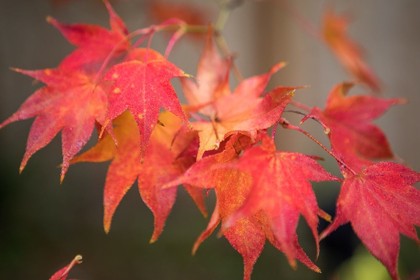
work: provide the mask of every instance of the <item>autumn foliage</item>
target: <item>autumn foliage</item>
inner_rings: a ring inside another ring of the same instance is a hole
[[[213,189],[218,200],[206,227],[193,245],[194,254],[201,243],[221,224],[220,232],[242,256],[244,261],[244,279],[250,279],[253,267],[267,240],[285,255],[290,265],[295,269],[298,261],[320,274],[321,270],[305,253],[299,244],[296,230],[299,218],[303,216],[311,231],[319,255],[319,242],[342,224],[351,223],[354,231],[369,251],[385,265],[393,279],[398,279],[397,262],[401,233],[420,243],[415,227],[420,225],[420,191],[412,186],[420,180],[420,174],[400,164],[389,161],[395,158],[388,141],[381,129],[372,122],[393,106],[404,103],[405,99],[389,99],[368,95],[347,95],[355,82],[365,84],[374,92],[380,92],[380,84],[374,73],[363,60],[358,46],[346,34],[347,21],[329,10],[325,16],[321,37],[352,75],[356,81],[337,84],[331,91],[324,109],[316,107],[306,111],[302,120],[316,119],[327,134],[331,147],[327,148],[298,126],[290,124],[282,115],[287,107],[302,110],[308,107],[292,100],[303,86],[279,86],[267,91],[269,78],[286,65],[280,61],[265,73],[244,79],[237,75],[238,85],[232,90],[229,83],[234,61],[223,44],[216,45],[214,40],[222,38],[220,26],[213,27],[185,8],[178,19],[166,19],[172,8],[155,5],[152,10],[164,19],[162,23],[130,32],[109,3],[105,1],[110,17],[110,29],[95,25],[62,23],[50,17],[48,21],[76,48],[54,69],[32,70],[12,69],[44,84],[9,118],[0,124],[1,128],[13,122],[35,117],[28,138],[26,150],[20,168],[21,172],[32,155],[45,146],[61,131],[62,153],[61,182],[72,163],[110,161],[104,191],[104,228],[107,233],[111,230],[112,217],[127,191],[137,182],[141,198],[154,215],[154,230],[149,242],[155,242],[161,234],[177,194],[177,186],[182,185],[206,218],[207,212],[204,202],[206,193]],[[325,171],[316,157],[277,149],[273,138],[280,128],[297,130],[319,143],[338,162],[343,178],[338,178]],[[200,37],[205,42],[195,76],[188,74],[168,60],[170,50],[180,37],[186,34],[206,34]],[[318,207],[311,182],[338,181],[342,184],[334,219]],[[166,54],[161,54],[149,47],[138,47],[160,31],[172,32]],[[188,104],[181,104],[171,83],[171,79],[179,79]],[[79,255],[69,264],[49,279],[66,279],[68,271],[82,259]],[[96,129],[100,136],[95,147],[79,154]],[[319,217],[332,223],[324,232],[318,233]]]

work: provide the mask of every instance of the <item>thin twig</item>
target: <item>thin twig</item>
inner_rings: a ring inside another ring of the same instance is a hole
[[[355,175],[357,174],[354,170],[347,165],[343,160],[338,157],[331,151],[314,137],[309,133],[299,127],[292,125],[286,120],[282,118],[279,122],[283,127],[287,129],[291,129],[296,130],[304,134],[309,138],[316,143],[328,153],[335,159],[344,167],[349,170],[349,171]]]

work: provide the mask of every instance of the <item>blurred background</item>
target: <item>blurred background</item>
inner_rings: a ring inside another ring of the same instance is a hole
[[[177,200],[161,237],[155,244],[148,244],[153,228],[153,216],[142,202],[135,185],[126,195],[115,214],[111,231],[107,236],[102,227],[102,195],[108,163],[96,164],[78,164],[71,167],[63,184],[59,185],[59,170],[56,166],[62,161],[60,136],[32,157],[23,173],[19,176],[18,171],[32,119],[9,125],[0,131],[0,279],[46,279],[69,262],[77,254],[84,255],[84,263],[73,270],[70,278],[88,279],[242,279],[242,258],[225,239],[213,235],[203,243],[195,256],[191,256],[192,245],[207,223],[181,187]],[[415,0],[387,1],[382,0],[352,1],[336,0],[335,11],[349,13],[353,18],[349,33],[366,51],[366,60],[383,82],[383,97],[408,97],[409,104],[395,107],[376,122],[386,133],[395,153],[402,158],[416,171],[420,171],[420,94],[418,88],[420,69],[420,40],[418,31],[420,27],[420,2]],[[326,46],[301,27],[293,15],[274,2],[243,1],[242,5],[233,11],[223,32],[230,49],[236,56],[236,63],[245,78],[266,72],[274,63],[288,61],[288,66],[275,74],[269,85],[269,89],[279,85],[310,85],[311,87],[297,92],[295,99],[309,105],[323,107],[330,89],[339,82],[352,79]],[[9,67],[28,69],[53,68],[74,49],[59,32],[44,20],[49,14],[65,23],[79,22],[96,24],[108,27],[108,13],[100,0],[26,1],[1,0],[0,5],[0,121],[6,120],[38,87],[29,77],[10,71]],[[349,225],[341,228],[321,243],[321,255],[316,263],[322,270],[323,274],[316,274],[301,264],[296,272],[290,268],[283,254],[267,244],[254,269],[253,279],[389,279],[386,271],[358,242]],[[158,22],[145,1],[133,0],[120,0],[111,2],[131,31]],[[309,140],[295,132],[279,130],[277,136],[279,149],[318,155],[326,158],[322,166],[339,177],[338,169],[326,153]],[[196,74],[196,66],[203,44],[200,40],[184,38],[174,48],[170,60],[188,73]],[[413,240],[402,237],[399,270],[404,279],[420,279],[414,276],[420,271],[420,250]],[[319,27],[327,1],[296,0],[290,1],[302,16]],[[314,184],[320,207],[332,215],[339,188],[337,183]],[[306,223],[301,221],[298,230],[300,243],[311,259],[315,258],[315,247]],[[216,1],[185,1],[204,10],[211,21],[217,18],[218,6]],[[324,143],[328,143],[320,126],[309,121],[304,127]],[[156,35],[153,45],[157,50],[164,51],[168,36]],[[351,93],[362,94],[367,92],[366,88],[357,85]],[[211,193],[207,204],[210,214],[214,207],[214,197]],[[285,117],[295,124],[301,119],[286,113]],[[88,146],[93,146],[96,140],[94,136]]]

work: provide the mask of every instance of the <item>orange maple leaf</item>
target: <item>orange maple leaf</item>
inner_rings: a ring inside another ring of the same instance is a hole
[[[160,120],[165,126],[158,125],[153,132],[148,146],[145,152],[144,163],[140,164],[141,152],[138,146],[140,137],[135,120],[129,112],[125,112],[115,120],[115,133],[118,143],[118,149],[109,135],[103,138],[95,147],[75,158],[71,163],[82,162],[101,162],[113,159],[109,168],[106,180],[104,194],[104,231],[109,232],[113,215],[120,202],[137,179],[140,193],[143,200],[153,213],[155,218],[155,228],[150,242],[154,242],[162,232],[165,221],[171,210],[176,196],[176,188],[162,189],[161,186],[182,174],[194,161],[194,157],[177,159],[180,154],[190,142],[192,138],[182,139],[177,138],[173,144],[172,141],[182,124],[174,115],[167,112],[161,113]],[[201,210],[205,215],[205,208],[201,190],[189,188],[188,191],[195,200]]]

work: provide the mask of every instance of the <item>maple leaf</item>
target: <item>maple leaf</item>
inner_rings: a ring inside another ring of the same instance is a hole
[[[347,32],[347,28],[349,23],[349,19],[342,15],[335,14],[332,10],[328,9],[325,13],[323,19],[322,34],[326,43],[332,50],[336,56],[347,70],[359,81],[365,84],[375,92],[380,92],[380,84],[379,80],[372,69],[365,63],[362,56],[362,52],[358,44],[348,37]]]
[[[191,79],[183,78],[180,79],[184,94],[189,104],[193,107],[204,107],[199,109],[200,112],[208,116],[214,115],[214,108],[211,106],[205,106],[214,102],[216,98],[217,90],[226,78],[226,72],[229,71],[229,63],[221,58],[213,41],[213,31],[211,27],[206,36],[205,45],[198,64],[196,77],[197,83]]]
[[[115,120],[115,134],[119,144],[117,149],[111,137],[107,134],[95,147],[75,158],[71,163],[82,162],[102,162],[112,159],[107,175],[104,192],[104,231],[109,232],[113,214],[123,197],[137,179],[141,197],[152,212],[155,218],[154,224],[155,228],[150,242],[156,241],[163,229],[164,223],[172,208],[176,195],[176,188],[161,189],[162,185],[174,179],[184,172],[186,168],[194,162],[194,158],[177,160],[177,156],[184,150],[189,141],[179,139],[172,143],[173,138],[182,125],[174,115],[166,112],[161,115],[160,120],[165,126],[159,126],[154,130],[145,154],[145,164],[140,164],[141,153],[138,144],[140,136],[134,119],[129,112],[125,112]],[[191,188],[187,190],[195,200],[201,210],[205,211],[204,203],[202,197],[202,190],[195,190]]]
[[[131,112],[135,119],[141,134],[139,141],[142,159],[143,158],[151,134],[157,122],[160,106],[171,112],[187,123],[189,123],[182,109],[177,96],[169,80],[174,77],[185,77],[189,76],[173,64],[166,60],[162,55],[155,51],[150,49],[135,49],[126,57],[125,62],[115,65],[108,71],[103,80],[113,82],[109,95],[109,104],[106,116],[107,123],[114,119],[127,109]]]
[[[232,134],[239,131],[253,138],[258,130],[266,129],[278,121],[285,107],[291,99],[297,87],[278,87],[263,97],[264,91],[272,75],[285,66],[285,63],[279,63],[273,66],[267,73],[243,80],[232,93],[229,87],[229,75],[230,65],[227,61],[223,61],[220,57],[214,44],[212,30],[210,29],[207,35],[205,47],[200,59],[197,74],[198,84],[190,80],[180,79],[186,97],[190,105],[189,111],[199,111],[211,120],[194,122],[194,129],[199,132],[200,144],[196,159],[201,158],[205,151],[217,149],[222,141]]]
[[[252,187],[246,200],[242,206],[229,217],[224,226],[228,228],[241,218],[250,216],[261,210],[265,213],[272,226],[273,233],[287,257],[292,267],[296,266],[296,260],[300,248],[296,246],[296,229],[300,213],[304,216],[314,236],[317,248],[317,256],[319,251],[317,227],[319,210],[313,190],[309,181],[322,181],[339,180],[325,171],[319,164],[309,157],[299,153],[283,152],[278,152],[272,140],[267,135],[263,138],[261,146],[255,146],[245,151],[234,167],[251,174],[253,179]]]
[[[268,128],[278,121],[285,108],[294,95],[294,88],[288,87],[278,87],[264,97],[244,97],[240,94],[236,95],[229,95],[217,100],[215,106],[218,114],[214,121],[206,122],[194,122],[194,129],[198,132],[200,140],[200,145],[196,159],[200,159],[204,152],[213,149],[217,149],[221,141],[234,132],[240,132],[255,139],[256,131]],[[236,107],[237,104],[243,103],[245,107]]]
[[[420,173],[413,171],[406,167],[392,162],[381,162],[367,168],[358,174],[347,176],[343,183],[337,202],[336,216],[333,222],[321,235],[321,240],[341,225],[350,222],[356,234],[371,253],[386,266],[393,279],[399,279],[397,269],[397,262],[400,244],[399,239],[399,232],[420,243],[416,230],[413,225],[420,226],[420,191],[411,186],[420,180]]]
[[[70,263],[52,275],[49,280],[66,280],[70,271],[74,266],[75,264],[79,264],[82,263],[82,257],[81,255],[77,255]]]
[[[383,132],[375,125],[371,122],[387,111],[391,106],[404,103],[405,99],[383,99],[365,95],[345,97],[353,85],[352,83],[342,83],[335,86],[331,91],[323,111],[319,107],[314,107],[310,113],[302,119],[302,123],[309,118],[315,118],[322,122],[329,130],[328,136],[330,140],[332,151],[344,160],[344,162],[357,172],[361,171],[367,166],[373,164],[372,160],[377,159],[384,159],[394,157],[387,139]]]
[[[239,170],[225,168],[236,161],[243,149],[248,149],[252,141],[249,137],[236,133],[221,144],[222,151],[213,155],[207,156],[195,163],[181,176],[164,186],[165,188],[187,183],[194,187],[206,189],[215,188],[217,200],[215,209],[207,227],[198,238],[193,247],[193,253],[195,253],[199,246],[217,227],[220,222],[225,225],[225,221],[243,205],[250,193],[252,185],[252,177],[248,174]],[[284,251],[280,243],[272,230],[270,222],[265,213],[261,211],[239,219],[222,232],[234,249],[241,254],[244,260],[244,280],[250,279],[253,267],[263,249],[266,238],[280,251]],[[294,244],[296,251],[296,258],[314,271],[320,272],[319,268],[314,265],[302,250],[297,242],[297,236],[294,232]]]
[[[82,73],[64,69],[50,69],[30,71],[29,70],[13,69],[16,71],[34,78],[48,85],[38,90],[24,102],[17,112],[0,124],[0,129],[10,123],[21,120],[36,117],[29,134],[25,153],[20,168],[21,173],[29,159],[34,153],[48,144],[56,135],[62,129],[62,143],[63,161],[61,173],[61,181],[63,180],[71,159],[80,151],[89,139],[95,126],[95,122],[104,123],[107,101],[106,88],[102,85],[97,85],[92,83],[89,76]]]
[[[100,68],[107,57],[111,54],[110,60],[116,61],[130,49],[130,43],[127,38],[128,30],[121,19],[112,8],[108,1],[104,1],[110,16],[110,21],[111,31],[105,28],[97,25],[85,24],[64,24],[51,17],[47,17],[47,21],[60,31],[65,38],[72,44],[79,47],[69,55],[60,63],[59,67],[75,70],[83,70],[89,73],[96,73]]]

